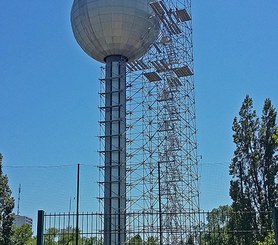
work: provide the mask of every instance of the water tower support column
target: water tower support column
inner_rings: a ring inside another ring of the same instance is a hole
[[[104,245],[120,245],[125,244],[126,236],[125,232],[126,220],[126,215],[125,213],[126,207],[126,129],[126,59],[122,56],[115,55],[106,58],[105,94],[105,170],[104,193]]]

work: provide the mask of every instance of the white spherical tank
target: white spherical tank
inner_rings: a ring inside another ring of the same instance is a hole
[[[160,29],[159,20],[155,16],[149,4],[150,0],[74,0],[73,6],[71,12],[71,22],[74,35],[81,48],[91,57],[101,62],[105,62],[105,58],[112,55],[120,55],[126,57],[129,62],[144,55],[158,36]]]

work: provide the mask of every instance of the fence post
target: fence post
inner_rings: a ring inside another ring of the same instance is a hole
[[[39,210],[38,212],[37,229],[37,245],[43,245],[44,243],[43,237],[44,229],[44,212],[43,210]]]
[[[275,242],[276,240],[275,244],[278,245],[278,207],[274,207],[273,210],[274,227],[275,235]]]

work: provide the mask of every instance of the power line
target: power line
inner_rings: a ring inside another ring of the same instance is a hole
[[[49,164],[45,165],[37,164],[29,164],[31,165],[26,164],[22,164],[20,165],[4,165],[1,167],[6,168],[20,168],[18,169],[27,168],[59,168],[70,167],[74,167],[78,164],[59,164],[53,165]],[[97,165],[89,164],[80,164],[81,166],[85,166],[98,167]]]
[[[232,163],[228,161],[224,161],[222,162],[204,162],[199,164],[203,166],[206,165],[223,165],[223,166]]]
[[[78,165],[76,164],[52,164],[19,164],[21,165],[13,164],[7,164],[2,166],[4,168],[16,168],[20,169],[31,168],[57,168],[74,167]],[[201,161],[200,166],[213,165],[220,165],[225,166],[231,162],[227,161],[223,161],[219,162],[219,161],[217,162],[202,162]],[[83,163],[85,164],[80,164],[80,166],[89,166],[93,168],[97,168],[100,166],[98,165],[97,165],[89,163]]]

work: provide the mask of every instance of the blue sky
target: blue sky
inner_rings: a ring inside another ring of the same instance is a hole
[[[34,0],[22,1],[0,1],[0,151],[4,156],[4,172],[8,174],[11,188],[16,199],[18,186],[22,185],[20,212],[35,219],[38,208],[51,212],[69,210],[69,202],[75,195],[76,164],[81,162],[81,210],[86,211],[96,210],[97,203],[94,197],[98,195],[98,173],[95,167],[98,163],[97,151],[98,147],[98,101],[100,64],[92,60],[79,48],[72,35],[69,18],[72,1],[58,0],[38,1]],[[257,0],[234,1],[212,0],[196,0],[192,2],[193,14],[197,119],[199,152],[202,156],[201,175],[201,206],[207,210],[230,202],[228,194],[229,184],[228,166],[233,153],[233,149],[231,125],[234,117],[238,112],[245,95],[248,94],[253,98],[255,107],[260,112],[265,98],[270,98],[277,108],[278,74],[277,62],[278,52],[278,22],[277,18],[278,4],[276,0],[261,1]]]

